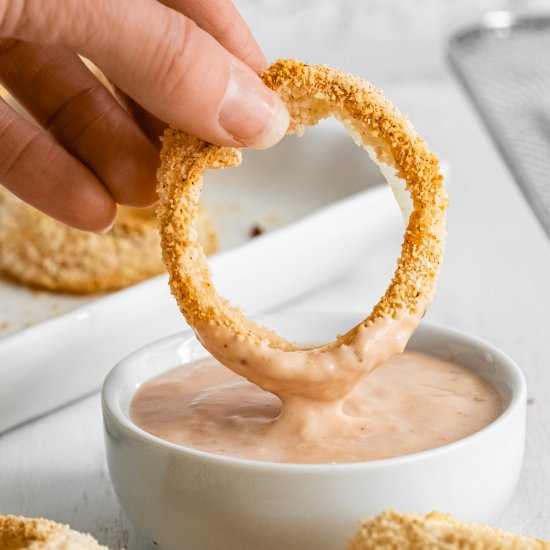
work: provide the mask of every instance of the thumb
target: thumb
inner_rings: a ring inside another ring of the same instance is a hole
[[[36,42],[60,44],[79,52],[94,61],[116,85],[154,115],[164,121],[208,141],[222,145],[267,148],[278,142],[286,134],[289,118],[286,109],[276,94],[265,86],[251,68],[226,50],[211,36],[182,14],[154,0],[85,0],[75,3],[71,0],[49,0],[36,9],[35,2],[25,2],[19,12],[0,19],[0,35]]]

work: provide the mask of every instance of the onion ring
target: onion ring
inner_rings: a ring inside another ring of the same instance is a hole
[[[442,256],[447,200],[437,158],[427,148],[410,123],[381,93],[365,80],[318,65],[309,65],[293,60],[280,60],[260,76],[268,87],[276,91],[286,104],[291,120],[288,133],[302,134],[305,128],[330,115],[337,117],[378,164],[387,178],[392,175],[403,180],[412,200],[412,208],[394,276],[386,292],[363,321],[331,343],[314,347],[295,344],[249,319],[237,308],[217,294],[211,279],[206,259],[198,242],[194,222],[204,174],[207,169],[240,165],[241,150],[213,145],[173,128],[167,129],[164,135],[158,189],[160,200],[157,212],[164,260],[170,275],[170,286],[183,314],[206,349],[226,366],[267,390],[282,396],[298,396],[324,400],[338,399],[345,395],[364,374],[402,349],[431,302]],[[398,350],[373,352],[372,345],[373,340],[399,341]]]
[[[448,550],[498,549],[502,550],[542,550],[550,548],[550,542],[545,542],[541,540],[513,534],[487,525],[460,521],[455,519],[450,515],[433,512],[426,515],[412,514],[400,514],[392,510],[387,510],[373,518],[362,522],[354,537],[347,546],[347,550],[373,550],[381,548],[400,548],[404,550],[418,550],[428,548],[444,548]]]
[[[161,258],[159,237],[153,210],[126,207],[119,207],[115,224],[107,234],[101,235],[72,228],[50,217],[22,201],[0,185],[0,276],[21,284],[53,292],[85,294],[109,291],[123,288],[164,272],[165,268]],[[207,254],[214,252],[217,247],[216,231],[213,222],[205,208],[199,210],[199,226],[201,234],[201,242]]]
[[[100,545],[91,535],[73,530],[67,525],[42,518],[29,518],[18,516],[9,515],[0,517],[0,548],[5,549],[58,549],[73,550],[77,549],[98,550],[109,550],[106,546]]]

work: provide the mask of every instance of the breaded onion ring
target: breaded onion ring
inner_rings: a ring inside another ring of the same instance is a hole
[[[90,535],[73,530],[67,525],[41,518],[29,518],[9,515],[0,517],[0,549],[9,550],[110,550],[105,546],[101,545]]]
[[[443,250],[444,218],[447,202],[437,159],[404,116],[376,89],[366,81],[323,66],[311,66],[292,60],[277,61],[261,76],[268,87],[276,91],[286,104],[291,118],[289,133],[302,134],[305,128],[330,115],[337,117],[379,165],[387,179],[403,179],[412,200],[412,208],[395,274],[386,292],[365,320],[331,343],[315,348],[295,344],[249,319],[216,292],[194,226],[204,173],[207,169],[238,165],[241,161],[240,150],[212,145],[178,130],[168,129],[164,134],[158,190],[160,201],[157,213],[164,259],[170,275],[170,285],[182,312],[206,349],[226,366],[267,390],[282,395],[297,395],[329,400],[341,397],[369,370],[402,349],[432,299]],[[403,340],[401,349],[388,352],[377,350],[376,356],[369,360],[369,343],[364,338],[365,329],[376,326],[382,331],[375,339]],[[235,356],[237,344],[242,353]]]
[[[435,512],[426,515],[412,514],[400,514],[392,510],[388,510],[373,518],[362,522],[360,527],[346,550],[376,550],[380,549],[423,550],[427,548],[451,550],[550,550],[550,542],[516,535],[485,525],[459,521],[446,514]]]
[[[114,290],[126,287],[163,272],[165,268],[161,257],[159,237],[154,213],[151,209],[119,208],[115,224],[107,234],[101,235],[71,228],[28,205],[0,186],[0,275],[21,284],[50,291],[80,294]],[[198,221],[203,247],[208,254],[217,248],[216,233],[211,218],[205,210],[201,208]]]

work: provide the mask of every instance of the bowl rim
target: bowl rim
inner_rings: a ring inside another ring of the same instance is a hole
[[[499,365],[505,366],[506,378],[512,390],[510,402],[497,418],[480,430],[456,441],[430,449],[399,456],[360,462],[311,464],[307,463],[281,463],[213,453],[170,442],[147,432],[135,424],[122,409],[119,399],[121,388],[116,386],[120,373],[130,364],[160,346],[172,346],[177,342],[196,339],[191,329],[173,334],[145,345],[124,358],[113,367],[105,379],[101,392],[102,407],[105,429],[105,417],[108,412],[118,425],[126,430],[126,435],[141,440],[147,444],[210,463],[258,470],[283,471],[290,473],[337,471],[346,472],[372,470],[393,467],[445,455],[474,444],[491,433],[497,431],[505,424],[526,409],[526,397],[527,393],[525,377],[518,364],[507,354],[492,344],[481,338],[439,323],[422,322],[415,332],[428,332],[437,336],[451,336],[491,354]],[[334,312],[289,311],[255,316],[261,320],[288,315],[307,315],[356,316],[357,312],[342,311]]]

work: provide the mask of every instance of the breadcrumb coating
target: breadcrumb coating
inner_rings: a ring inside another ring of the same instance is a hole
[[[108,550],[108,548],[99,544],[92,536],[71,530],[69,526],[41,518],[33,519],[9,515],[0,517],[0,550]]]
[[[367,318],[333,344],[338,346],[352,341],[360,325],[368,325],[384,315],[394,317],[403,312],[421,316],[432,299],[443,252],[447,199],[437,158],[416,133],[412,125],[383,95],[367,81],[321,65],[309,65],[291,59],[278,61],[261,75],[267,86],[276,91],[287,106],[290,116],[289,133],[301,135],[305,128],[330,115],[339,119],[362,146],[374,149],[377,161],[395,168],[398,177],[403,179],[411,196],[414,208],[408,222],[396,271],[388,289]],[[266,343],[271,347],[289,351],[303,349],[246,318],[242,312],[216,293],[212,282],[207,263],[193,227],[204,174],[207,169],[237,166],[241,163],[241,150],[209,144],[182,131],[171,128],[166,130],[163,140],[158,190],[160,201],[157,213],[164,259],[170,275],[170,285],[182,312],[191,326],[208,323],[226,327],[239,336],[259,344]]]
[[[550,542],[519,536],[485,525],[464,522],[456,520],[449,515],[433,512],[425,516],[416,514],[400,514],[392,510],[386,510],[382,514],[362,522],[354,537],[348,545],[347,550],[537,550],[550,550]]]
[[[21,284],[50,291],[83,294],[120,289],[161,273],[165,270],[160,249],[160,243],[154,210],[119,207],[116,223],[108,234],[103,235],[77,230],[49,217],[25,203],[0,186],[0,275]],[[217,247],[216,233],[213,222],[207,212],[201,207],[198,223],[202,243],[207,254],[214,252]]]

